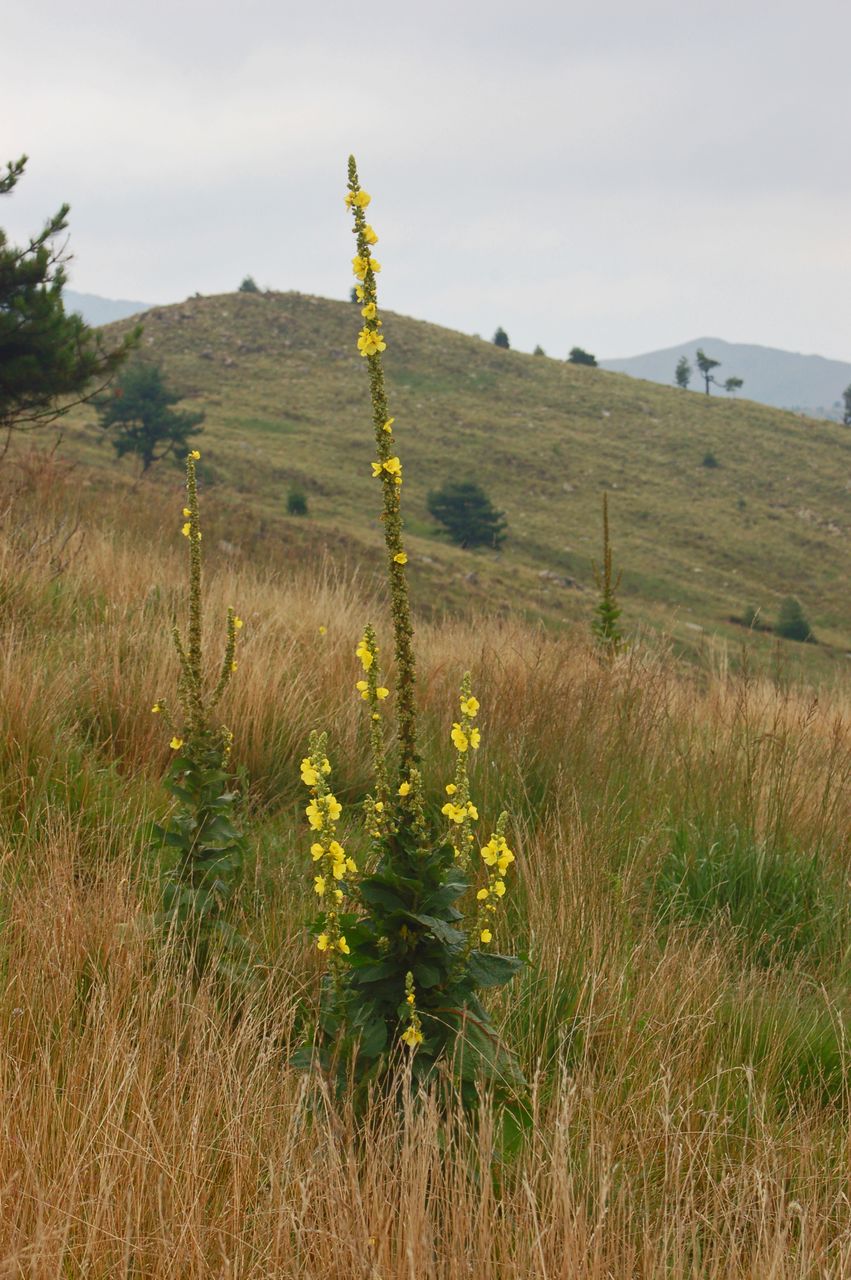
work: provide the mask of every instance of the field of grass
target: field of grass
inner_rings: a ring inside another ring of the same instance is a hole
[[[5,466],[0,543],[3,645],[0,669],[0,902],[0,1276],[52,1277],[426,1280],[502,1277],[838,1280],[851,1273],[848,833],[851,828],[851,707],[837,680],[822,690],[711,664],[682,666],[663,644],[639,642],[609,666],[589,646],[584,625],[544,629],[507,610],[517,596],[534,615],[537,568],[562,521],[591,541],[600,483],[618,480],[616,434],[645,432],[621,510],[631,512],[626,602],[638,612],[638,578],[683,593],[699,554],[708,580],[722,535],[700,542],[708,511],[735,509],[725,476],[686,462],[710,443],[765,518],[732,538],[745,604],[757,589],[784,591],[772,567],[744,566],[768,529],[812,588],[805,601],[817,629],[839,635],[849,606],[830,585],[843,535],[819,535],[781,504],[776,460],[751,464],[737,414],[765,441],[776,431],[789,458],[797,432],[812,446],[813,468],[796,476],[814,504],[839,491],[839,430],[748,406],[694,403],[702,435],[678,439],[669,421],[665,447],[681,460],[665,471],[659,424],[636,405],[645,392],[619,379],[504,354],[454,336],[446,344],[450,382],[490,376],[503,416],[490,437],[476,394],[460,402],[441,385],[415,387],[415,324],[401,321],[389,364],[397,384],[412,381],[399,406],[415,516],[439,471],[435,439],[466,468],[461,440],[478,439],[485,481],[512,516],[518,545],[470,586],[476,617],[421,616],[417,636],[427,795],[436,810],[453,763],[448,735],[460,672],[471,669],[484,737],[472,784],[486,826],[507,802],[518,863],[495,940],[527,956],[525,972],[498,995],[492,1011],[529,1080],[526,1118],[517,1131],[484,1097],[478,1115],[448,1114],[427,1098],[398,1111],[377,1097],[364,1114],[288,1062],[301,1015],[317,1001],[319,960],[301,925],[311,910],[311,869],[298,768],[310,730],[326,728],[346,830],[353,828],[370,773],[353,650],[369,617],[387,642],[386,606],[373,580],[377,531],[357,523],[370,460],[342,304],[243,298],[186,304],[221,334],[221,309],[249,307],[258,341],[291,342],[280,383],[208,361],[215,378],[202,386],[211,421],[204,461],[223,482],[205,490],[209,630],[233,603],[246,622],[238,672],[221,712],[235,732],[235,763],[246,771],[252,851],[236,913],[257,954],[252,997],[237,1008],[172,962],[150,924],[158,873],[144,834],[166,811],[167,734],[149,707],[177,681],[168,629],[183,607],[184,557],[178,485],[105,486],[97,471],[36,457]],[[556,515],[555,425],[531,427],[523,457],[500,455],[507,426],[529,422],[521,389],[538,379],[561,413],[565,476],[577,479]],[[166,332],[172,370],[188,382],[199,363],[174,312]],[[411,542],[438,582],[468,561],[423,535]],[[281,520],[282,491],[292,478],[309,489],[314,522]],[[707,621],[732,603],[714,577],[690,598]],[[613,417],[581,431],[582,407],[595,402],[605,386]],[[339,379],[318,343],[333,319],[340,329]],[[825,538],[816,573],[796,538]],[[467,435],[454,438],[440,412],[450,399]],[[94,451],[94,430],[79,428],[85,451]],[[661,389],[650,409],[679,403]]]
[[[798,595],[820,644],[803,646],[755,633],[749,638],[753,661],[765,668],[845,679],[851,648],[851,598],[845,588],[851,543],[851,435],[846,428],[740,400],[669,389],[620,375],[496,348],[487,342],[393,314],[385,314],[386,372],[399,443],[409,466],[406,503],[415,595],[421,608],[434,612],[517,614],[557,626],[588,617],[594,600],[592,561],[599,557],[601,494],[608,488],[616,562],[624,570],[621,594],[628,626],[664,633],[683,653],[734,662],[748,633],[728,620],[754,605],[771,624],[785,595]],[[269,540],[345,550],[369,572],[375,531],[367,377],[354,345],[359,318],[351,304],[294,294],[238,294],[190,299],[146,314],[142,354],[162,362],[171,381],[208,414],[204,442],[204,472],[233,506],[230,541],[253,555]],[[426,508],[427,492],[448,478],[477,478],[509,517],[510,538],[501,554],[453,549],[437,535]],[[114,454],[91,417],[80,413],[66,430],[63,449],[112,475]],[[311,512],[306,520],[285,519],[285,493],[292,483],[305,489]],[[145,485],[164,492],[170,481],[160,475]],[[133,465],[127,459],[118,470],[129,478]],[[714,454],[718,467],[704,466],[705,454]]]

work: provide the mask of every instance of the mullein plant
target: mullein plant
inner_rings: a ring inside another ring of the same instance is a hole
[[[389,578],[394,647],[394,680],[383,683],[377,635],[369,624],[355,650],[362,674],[355,687],[364,705],[372,757],[373,786],[363,805],[366,851],[360,868],[337,838],[342,809],[332,791],[325,735],[313,735],[301,775],[311,794],[307,810],[319,911],[311,926],[317,949],[328,962],[322,985],[317,1042],[321,1062],[365,1083],[383,1076],[390,1062],[405,1053],[415,1080],[426,1079],[441,1063],[472,1101],[477,1081],[514,1086],[521,1080],[515,1058],[501,1042],[478,993],[508,982],[521,966],[519,958],[499,954],[493,946],[496,922],[513,856],[505,836],[507,816],[503,814],[490,838],[479,847],[475,833],[478,812],[471,796],[469,762],[480,748],[479,703],[465,674],[450,734],[456,761],[438,828],[426,818],[417,730],[415,662],[401,508],[403,473],[386,396],[382,357],[387,346],[378,309],[376,278],[381,266],[371,254],[378,237],[365,216],[371,198],[360,186],[354,159],[350,157],[347,205],[353,216],[357,250],[352,262],[362,323],[356,345],[368,369],[376,447],[371,473],[381,487],[386,565]],[[394,705],[397,748],[390,754],[385,747],[385,713]]]
[[[602,503],[603,561],[602,568],[594,566],[596,584],[600,594],[594,613],[592,631],[600,648],[608,659],[613,658],[623,647],[623,635],[618,621],[622,612],[615,596],[621,580],[621,574],[614,575],[612,551],[609,532],[608,495],[604,492]]]
[[[165,721],[171,733],[170,748],[174,753],[164,782],[177,804],[167,825],[156,830],[174,860],[165,877],[161,922],[174,939],[188,945],[197,974],[201,973],[214,953],[217,967],[231,973],[245,965],[246,944],[227,919],[227,911],[239,880],[245,852],[245,840],[237,825],[235,811],[238,800],[230,764],[233,736],[228,728],[214,723],[214,713],[236,670],[238,637],[244,624],[231,607],[227,612],[223,655],[217,673],[208,681],[202,645],[202,554],[196,466],[201,454],[193,449],[186,459],[186,504],[183,508],[181,534],[187,539],[189,566],[188,625],[184,638],[176,624],[171,631],[179,662],[177,697],[180,712],[174,715],[165,701],[157,701],[150,710]]]

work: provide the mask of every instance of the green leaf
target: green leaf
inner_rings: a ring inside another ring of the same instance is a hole
[[[457,948],[465,942],[465,935],[438,918],[425,914],[407,913],[408,918],[425,926],[436,939],[450,947]]]
[[[473,980],[479,987],[494,987],[502,985],[511,980],[523,967],[523,962],[517,957],[473,950],[468,957],[468,973]]]

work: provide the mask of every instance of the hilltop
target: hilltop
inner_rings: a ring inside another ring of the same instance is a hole
[[[684,355],[694,367],[695,353],[699,348],[722,362],[718,373],[720,383],[732,375],[744,378],[744,394],[762,403],[808,413],[814,416],[841,419],[841,398],[845,388],[851,385],[851,363],[754,344],[733,343],[714,337],[702,337],[676,346],[627,358],[602,360],[600,365],[606,369],[670,386],[674,381],[674,370],[680,358]],[[703,392],[703,383],[695,368],[691,389]],[[718,387],[717,394],[724,394]]]
[[[738,645],[746,633],[727,620],[754,605],[771,621],[783,596],[798,594],[822,646],[782,645],[789,661],[823,661],[844,672],[851,640],[851,601],[846,590],[851,494],[851,438],[846,428],[743,401],[695,395],[552,359],[501,350],[486,341],[385,312],[386,372],[407,477],[405,495],[414,593],[421,606],[520,613],[557,623],[589,616],[594,598],[593,560],[599,556],[600,496],[609,489],[616,565],[624,571],[621,592],[626,622],[670,632],[682,646],[702,648],[715,633]],[[144,318],[143,355],[162,362],[171,381],[208,414],[203,441],[205,477],[233,509],[228,539],[241,548],[277,531],[299,554],[333,546],[376,571],[378,501],[370,476],[372,445],[366,371],[354,345],[359,318],[352,304],[295,294],[225,294],[152,309]],[[427,491],[450,477],[476,477],[508,516],[510,537],[502,554],[461,552],[438,537],[426,509]],[[117,467],[91,414],[76,414],[66,438],[77,456],[115,476]],[[293,483],[308,493],[309,519],[286,518],[284,498]],[[166,471],[153,484],[174,486],[175,473]],[[753,638],[769,654],[772,641]],[[131,477],[128,460],[117,469]]]

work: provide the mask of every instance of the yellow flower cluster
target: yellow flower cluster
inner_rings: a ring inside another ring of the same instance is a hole
[[[361,664],[365,677],[355,683],[362,700],[368,703],[370,710],[370,745],[376,789],[372,807],[367,806],[365,813],[367,830],[371,837],[378,839],[385,829],[387,816],[384,810],[384,803],[388,796],[383,729],[380,705],[389,697],[390,689],[379,684],[378,649],[374,628],[368,624],[355,652]]]
[[[395,484],[401,485],[402,481],[402,469],[400,460],[397,455],[384,460],[380,459],[371,463],[373,479],[386,474],[392,477]]]
[[[470,677],[467,672],[463,678],[460,693],[460,720],[454,722],[450,736],[456,752],[456,764],[454,781],[446,786],[446,792],[450,799],[443,805],[442,812],[451,822],[451,839],[457,857],[471,859],[474,842],[471,821],[478,819],[478,812],[470,797],[467,758],[469,749],[478,749],[481,741],[480,730],[472,723],[479,710],[479,701],[472,695]]]
[[[356,343],[362,357],[369,357],[386,350],[386,344],[378,327],[371,329],[366,326],[360,332]],[[380,321],[376,324],[380,326]]]
[[[311,789],[311,799],[305,810],[311,830],[317,834],[310,847],[311,856],[316,868],[313,883],[314,891],[322,902],[328,901],[323,930],[317,937],[317,948],[321,951],[345,956],[351,952],[345,937],[341,931],[337,909],[343,900],[346,877],[356,875],[358,868],[336,837],[336,826],[342,812],[342,806],[330,790],[328,779],[331,769],[325,750],[326,736],[313,733],[310,741],[309,754],[301,761],[301,781]]]
[[[487,886],[478,890],[479,913],[477,928],[480,944],[489,944],[492,940],[492,913],[496,912],[498,901],[505,895],[506,887],[504,878],[510,865],[515,861],[515,855],[508,846],[504,833],[504,829],[507,821],[507,814],[503,813],[499,819],[496,830],[480,851],[482,860],[487,870],[488,880]]]

